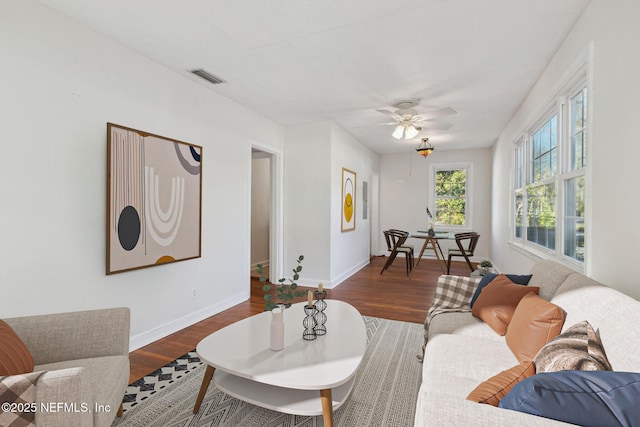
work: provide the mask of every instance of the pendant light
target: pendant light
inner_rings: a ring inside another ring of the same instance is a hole
[[[432,153],[434,149],[433,145],[429,143],[429,138],[422,138],[422,142],[420,143],[416,149],[417,153],[426,158],[427,157]]]

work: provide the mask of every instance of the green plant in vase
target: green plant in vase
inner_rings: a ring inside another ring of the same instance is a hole
[[[260,276],[260,282],[263,283],[262,288],[264,292],[265,308],[266,311],[270,311],[279,306],[284,306],[284,308],[290,308],[293,299],[305,296],[306,292],[302,290],[298,290],[298,286],[296,282],[300,278],[299,274],[302,270],[302,261],[304,260],[304,256],[300,255],[297,260],[297,267],[292,270],[293,274],[289,281],[291,283],[284,283],[288,280],[285,278],[278,279],[278,284],[272,284],[268,282],[268,278],[264,274],[263,264],[258,264],[257,272]],[[274,297],[272,290],[272,286],[275,286],[276,292]]]

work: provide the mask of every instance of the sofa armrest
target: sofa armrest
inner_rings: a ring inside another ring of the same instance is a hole
[[[36,385],[36,426],[61,426],[65,425],[82,426],[93,426],[93,416],[94,404],[89,376],[84,368],[69,368],[52,371],[47,371],[38,381]]]
[[[36,365],[76,359],[121,355],[128,355],[129,349],[130,319],[130,312],[128,308],[112,308],[105,309],[20,317],[4,319],[14,330],[23,341],[33,356]]]

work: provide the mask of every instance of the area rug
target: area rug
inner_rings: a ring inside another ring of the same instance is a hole
[[[284,414],[255,406],[232,397],[210,385],[198,414],[193,414],[192,410],[203,378],[205,367],[193,352],[129,386],[125,400],[123,417],[116,419],[113,426],[131,427],[140,426],[209,427],[222,426],[323,427],[322,416],[313,417]],[[407,426],[413,424],[416,401],[421,380],[421,366],[415,356],[421,345],[423,325],[369,317],[364,317],[367,330],[368,345],[362,362],[356,373],[355,383],[349,399],[334,413],[335,426],[351,427],[370,426]]]

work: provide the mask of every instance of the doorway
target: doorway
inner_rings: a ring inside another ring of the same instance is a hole
[[[254,142],[251,149],[251,181],[250,250],[250,258],[251,276],[256,276],[257,264],[263,264],[271,282],[277,281],[276,277],[281,277],[282,271],[283,232],[282,215],[282,199],[283,181],[282,152]]]

